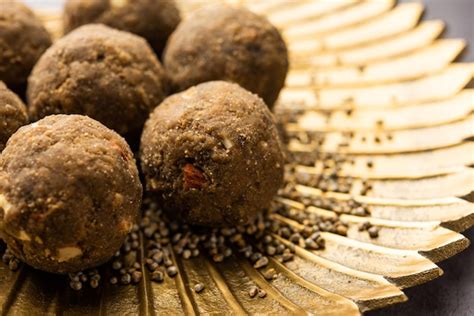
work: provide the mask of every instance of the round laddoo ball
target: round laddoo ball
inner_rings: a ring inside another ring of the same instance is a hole
[[[259,212],[269,207],[270,203],[283,181],[284,155],[272,114],[261,98],[247,91],[236,84],[220,81],[201,84],[167,98],[154,111],[145,125],[141,141],[140,156],[142,170],[145,176],[147,190],[151,191],[165,211],[174,219],[178,219],[191,224],[207,226],[230,226],[247,223]]]
[[[14,93],[6,87],[4,83],[0,80],[0,152],[3,150],[8,140],[13,133],[19,128],[24,125],[28,124],[28,118],[26,108],[21,99]]]
[[[166,78],[160,63],[144,39],[130,33],[117,30],[98,24],[91,24],[79,28],[58,41],[44,53],[34,68],[30,77],[27,91],[30,117],[35,120],[54,114],[83,114],[95,119],[127,138],[140,134],[142,127],[150,112],[164,99],[166,92]]]
[[[23,91],[32,68],[43,53],[52,43],[50,35],[46,30],[40,21],[29,8],[22,4],[12,0],[4,1],[0,2],[0,80],[4,81],[9,88],[18,91]]]
[[[125,140],[116,133],[93,119],[78,115],[53,115],[19,129],[11,138],[0,157],[0,236],[7,244],[12,254],[35,268],[54,273],[71,273],[97,266],[107,261],[120,247],[136,222],[141,202],[142,188],[133,154]]]
[[[145,38],[149,43],[156,53],[160,56],[163,49],[169,36],[175,29],[181,20],[179,10],[174,0],[96,0],[92,1],[88,0],[68,0],[65,5],[63,18],[64,30],[68,32],[77,27],[85,24],[94,23],[102,23],[115,28],[133,33]]]
[[[271,109],[284,84],[288,68],[288,58],[286,45],[279,32],[265,17],[257,15],[244,8],[227,5],[217,5],[199,10],[182,22],[171,36],[166,47],[163,58],[164,66],[170,76],[174,89],[183,90],[197,84],[208,81],[219,80],[234,82],[246,89],[259,95]]]

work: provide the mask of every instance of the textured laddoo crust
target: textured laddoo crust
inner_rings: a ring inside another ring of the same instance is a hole
[[[58,41],[46,51],[35,66],[29,79],[28,93],[29,114],[33,121],[52,114],[81,114],[94,118],[125,137],[130,138],[140,133],[144,123],[150,112],[164,99],[166,92],[166,78],[161,65],[144,39],[130,33],[116,30],[103,25],[91,24],[79,28]]]
[[[28,118],[26,108],[20,98],[14,93],[8,89],[2,81],[0,81],[0,153],[4,148],[8,140],[13,133],[19,128],[24,125],[28,124]]]
[[[145,176],[147,189],[155,193],[161,205],[172,217],[196,225],[221,226],[242,224],[247,222],[259,212],[267,208],[283,181],[284,154],[271,113],[260,97],[245,90],[236,84],[221,81],[204,83],[169,97],[153,112],[145,126],[141,141],[140,155],[142,170]]]
[[[160,57],[164,47],[169,36],[175,29],[181,20],[179,10],[174,0],[96,0],[92,1],[88,0],[68,0],[65,5],[63,18],[64,30],[68,32],[82,25],[92,23],[102,23],[115,28],[133,33],[145,38]]]
[[[33,12],[24,5],[16,1],[10,0],[0,2],[0,80],[4,81],[9,88],[17,91],[23,88],[34,65],[45,50],[52,44],[50,35],[46,30],[39,19],[35,16]]]
[[[283,87],[288,69],[288,58],[286,45],[277,29],[264,17],[255,14],[244,8],[227,5],[215,5],[200,10],[190,16],[180,24],[169,40],[163,56],[164,65],[170,76],[175,90],[183,90],[199,83],[214,80],[222,80],[234,82],[263,98],[268,106],[272,107]]]
[[[21,128],[12,136],[0,158],[0,234],[14,255],[35,268],[54,273],[66,273],[78,271],[96,266],[106,261],[119,249],[137,218],[141,201],[142,189],[133,155],[125,140],[116,133],[94,120],[84,116],[74,115],[53,115]]]

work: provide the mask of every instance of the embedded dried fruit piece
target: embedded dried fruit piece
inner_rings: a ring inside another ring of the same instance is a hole
[[[183,181],[184,189],[187,190],[192,189],[196,189],[198,190],[205,186],[207,182],[204,172],[200,170],[200,169],[189,163],[187,163],[183,168]]]
[[[10,203],[8,201],[4,195],[2,194],[0,194],[0,210],[4,211],[3,212],[3,216],[6,216],[11,209],[13,209],[13,205]]]
[[[83,253],[81,249],[79,247],[75,246],[69,246],[67,247],[63,247],[58,249],[57,252],[57,256],[56,260],[59,262],[66,262],[82,255]]]

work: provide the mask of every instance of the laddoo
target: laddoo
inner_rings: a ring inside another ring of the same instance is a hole
[[[186,89],[192,86],[206,81],[221,80],[234,82],[248,90],[259,95],[269,107],[273,106],[284,84],[288,68],[288,55],[286,45],[279,32],[265,17],[253,13],[242,7],[227,5],[214,5],[199,10],[183,21],[171,36],[165,49],[163,60],[164,66],[170,76],[174,89],[178,91]]]
[[[20,127],[28,123],[28,118],[26,108],[22,101],[15,93],[8,89],[2,81],[0,81],[0,152],[2,151],[11,135]]]
[[[160,63],[145,40],[135,35],[98,24],[90,24],[77,29],[58,41],[45,52],[34,68],[30,77],[27,92],[30,118],[34,121],[53,114],[77,114],[86,115],[99,121],[128,139],[140,134],[142,127],[150,112],[164,99],[166,92],[166,77]]]
[[[246,223],[267,207],[283,182],[284,154],[272,114],[261,98],[247,91],[236,84],[222,81],[214,81],[200,84],[185,91],[168,97],[155,109],[146,123],[141,140],[140,153],[141,166],[145,177],[147,189],[158,199],[160,205],[172,219],[177,219],[193,225],[212,226],[233,226]]]
[[[54,273],[71,273],[97,266],[109,260],[120,247],[136,222],[141,202],[142,188],[133,154],[125,140],[116,133],[93,119],[78,115],[52,115],[34,123],[20,128],[10,139],[0,158],[0,236],[7,244],[10,252],[16,257],[35,268]]]
[[[76,28],[85,24],[96,23],[101,23],[111,27],[133,33],[145,38],[149,43],[156,53],[160,56],[169,36],[175,29],[181,20],[179,10],[174,0],[68,0],[65,5],[63,18],[64,30],[68,32]]]
[[[32,68],[43,53],[52,43],[50,35],[44,27],[38,17],[27,7],[19,2],[11,0],[3,1],[0,1],[0,80],[4,82],[8,87],[18,93],[24,92],[27,80]]]

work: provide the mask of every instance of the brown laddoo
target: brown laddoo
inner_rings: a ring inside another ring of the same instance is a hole
[[[51,38],[39,19],[35,16],[33,12],[24,5],[12,0],[0,2],[0,80],[4,81],[7,86],[17,92],[23,91],[28,77],[34,65],[43,53],[51,44]]]
[[[78,115],[53,115],[19,129],[11,138],[0,157],[0,235],[7,244],[12,254],[35,268],[54,273],[70,273],[93,267],[106,262],[120,247],[136,222],[141,202],[142,189],[133,155],[128,145],[122,137],[93,119]]]
[[[174,0],[96,0],[92,1],[88,0],[68,0],[65,5],[63,18],[64,30],[68,32],[77,27],[85,24],[94,23],[102,23],[115,28],[133,33],[145,38],[149,43],[156,53],[160,56],[163,49],[169,36],[175,29],[181,20],[179,10]]]
[[[139,134],[148,115],[163,99],[166,93],[165,75],[160,63],[144,39],[130,33],[116,30],[103,25],[93,24],[80,27],[61,39],[48,49],[35,66],[29,79],[28,92],[29,113],[31,119],[36,120],[51,114],[83,114],[95,119],[129,139]]]
[[[171,217],[196,225],[219,226],[231,226],[246,223],[258,213],[268,207],[273,197],[283,182],[284,155],[272,114],[260,97],[247,91],[236,84],[220,81],[204,83],[169,97],[155,109],[146,123],[141,141],[140,155],[142,170],[145,176],[147,189],[153,192],[163,208]]]
[[[234,82],[263,98],[267,105],[271,108],[276,100],[284,84],[288,68],[287,48],[279,32],[265,17],[257,15],[243,8],[227,5],[217,5],[199,10],[181,23],[169,39],[163,58],[164,65],[171,78],[175,90],[183,90],[199,83],[214,80],[222,80]]]
[[[19,128],[24,125],[28,123],[28,118],[26,108],[20,98],[14,93],[8,89],[2,81],[0,81],[0,152],[3,150],[8,140],[13,133]]]

